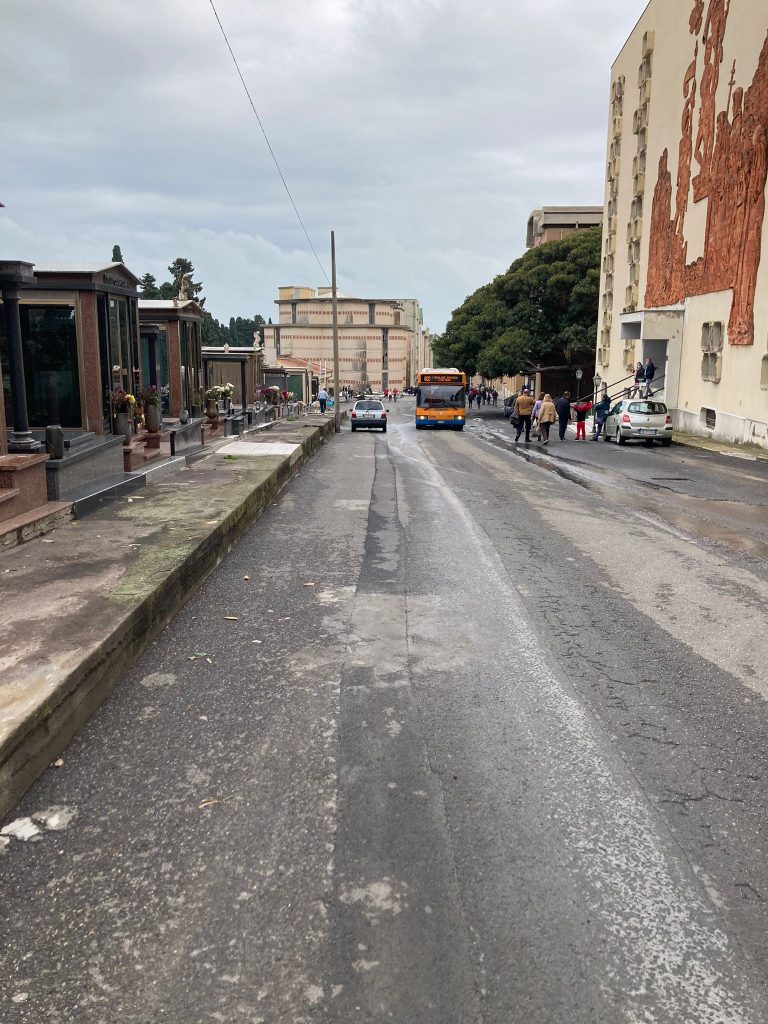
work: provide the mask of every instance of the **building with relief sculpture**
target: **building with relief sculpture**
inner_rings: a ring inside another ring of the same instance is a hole
[[[650,356],[657,368],[656,386],[664,394],[679,429],[723,439],[768,446],[768,231],[766,227],[766,185],[768,178],[768,5],[744,0],[651,0],[612,67],[600,313],[596,371],[614,394],[636,363]]]
[[[393,387],[401,391],[411,382],[413,372],[411,363],[414,356],[414,334],[421,331],[421,308],[416,300],[354,298],[338,294],[338,313],[340,385],[360,389],[369,385],[375,391]],[[279,287],[277,323],[262,327],[266,363],[276,363],[282,356],[333,368],[333,337],[331,288]]]

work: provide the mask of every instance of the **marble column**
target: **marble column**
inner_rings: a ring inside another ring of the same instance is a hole
[[[9,432],[8,443],[8,453],[40,453],[43,449],[43,445],[33,437],[29,429],[20,317],[19,312],[19,295],[17,287],[5,285],[2,289],[7,345],[7,355],[13,416],[13,429]]]

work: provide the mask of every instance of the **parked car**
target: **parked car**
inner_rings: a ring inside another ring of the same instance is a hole
[[[605,441],[613,440],[621,446],[629,440],[642,440],[650,446],[655,440],[667,447],[672,444],[673,426],[666,404],[650,399],[624,399],[615,403],[608,414],[605,423],[603,437]]]
[[[350,413],[351,427],[353,432],[359,428],[379,428],[385,433],[387,429],[387,413],[381,400],[368,399],[357,401]]]

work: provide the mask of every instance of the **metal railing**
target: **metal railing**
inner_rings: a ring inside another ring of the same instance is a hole
[[[656,377],[650,382],[644,382],[636,385],[634,372],[626,377],[608,385],[601,384],[599,391],[581,397],[577,401],[590,401],[594,404],[596,398],[602,396],[604,392],[612,402],[622,397],[629,397],[629,393],[638,388],[640,393],[640,397],[651,398],[655,393],[665,389],[661,384],[666,380],[666,373]],[[610,393],[612,388],[618,387],[624,385],[613,394]]]

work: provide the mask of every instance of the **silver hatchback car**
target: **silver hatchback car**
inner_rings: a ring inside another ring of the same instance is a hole
[[[658,440],[663,446],[668,447],[672,444],[673,424],[666,405],[662,402],[649,399],[623,399],[614,404],[607,416],[605,423],[603,437],[605,441],[614,440],[621,446],[630,440],[642,440],[649,445]]]
[[[374,399],[358,400],[350,412],[351,430],[377,428],[386,433],[387,427],[387,413],[382,402]]]

